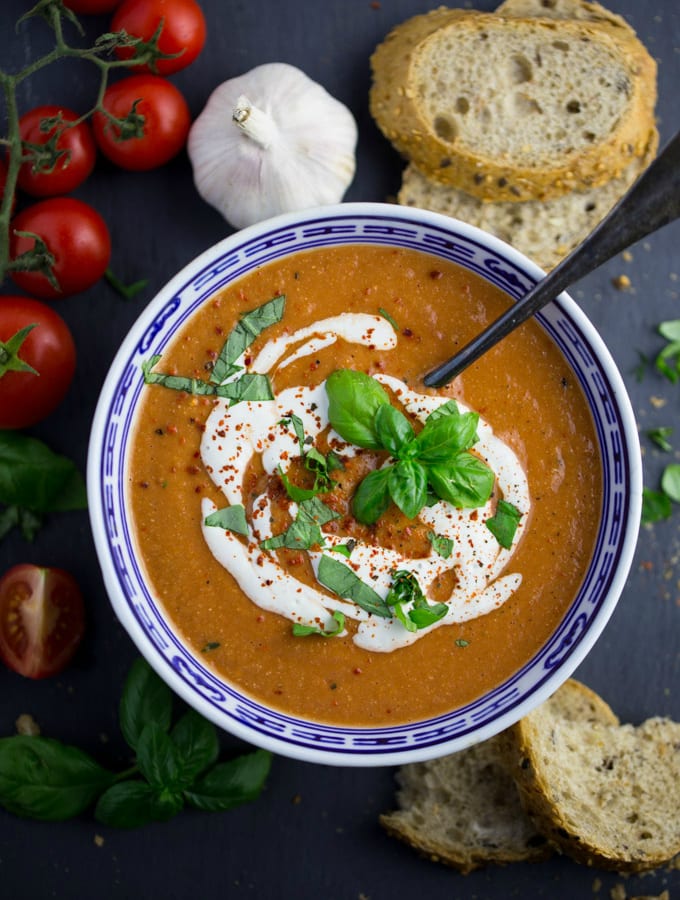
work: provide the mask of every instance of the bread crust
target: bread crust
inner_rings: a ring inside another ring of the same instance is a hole
[[[667,802],[672,806],[680,800],[680,724],[659,718],[650,719],[637,728],[602,719],[598,696],[591,693],[592,701],[600,711],[590,720],[579,721],[565,712],[565,691],[574,691],[573,679],[544,704],[504,733],[503,754],[519,791],[523,807],[535,826],[559,850],[582,864],[622,872],[641,872],[663,866],[680,852],[680,824],[669,820],[663,834],[646,834],[644,824],[654,803]],[[580,780],[588,784],[587,809],[589,822],[585,822],[583,799],[571,773],[569,755],[581,739],[575,751],[588,758],[580,773]],[[609,803],[613,791],[622,798],[634,797],[637,811],[623,821],[623,812]],[[639,834],[632,840],[630,823],[636,822],[639,813]],[[621,762],[624,753],[635,754],[635,761]],[[619,747],[619,739],[625,734],[626,742]],[[624,776],[617,775],[622,767]],[[570,730],[569,722],[577,727]]]
[[[371,56],[373,79],[369,100],[371,114],[388,140],[427,177],[458,188],[480,199],[496,201],[543,200],[602,184],[613,177],[619,177],[634,157],[644,154],[655,126],[654,109],[656,98],[656,64],[633,32],[605,20],[592,21],[540,17],[524,18],[441,7],[397,25]],[[418,83],[415,72],[434,45],[449,43],[451,54],[461,34],[479,39],[480,54],[493,38],[503,47],[509,33],[524,40],[537,39],[595,43],[625,70],[625,91],[629,92],[625,112],[607,135],[590,145],[578,147],[570,152],[556,152],[551,164],[531,165],[502,154],[484,155],[457,138],[445,140],[423,110],[423,85]]]

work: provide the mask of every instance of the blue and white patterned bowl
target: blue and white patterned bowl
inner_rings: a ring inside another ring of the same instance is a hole
[[[580,590],[551,639],[529,663],[494,690],[466,706],[437,717],[397,726],[351,728],[327,725],[296,718],[255,702],[215,675],[182,643],[147,585],[135,553],[126,503],[125,469],[137,407],[143,387],[140,363],[153,354],[160,354],[193,312],[217,291],[261,264],[310,248],[351,243],[368,243],[419,249],[457,263],[503,289],[512,299],[518,299],[544,274],[534,263],[501,241],[473,227],[439,214],[384,204],[365,203],[340,205],[281,216],[234,234],[205,252],[175,276],[146,308],[119,349],[103,388],[92,427],[88,466],[88,486],[91,521],[104,580],[116,614],[145,658],[180,697],[217,725],[251,743],[302,760],[331,764],[365,766],[402,764],[454,752],[493,735],[514,722],[547,697],[568,678],[596,641],[617,603],[631,563],[637,536],[642,493],[640,453],[634,416],[621,378],[603,341],[575,302],[564,293],[536,317],[569,362],[588,400],[596,426],[604,477],[601,518],[592,560]]]

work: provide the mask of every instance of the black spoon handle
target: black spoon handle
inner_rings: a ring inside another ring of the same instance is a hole
[[[447,361],[427,374],[423,380],[426,386],[439,387],[447,383],[528,318],[556,297],[571,284],[588,274],[622,250],[674,220],[680,216],[680,132],[678,132],[632,187],[582,243],[565,258],[546,276],[483,331]]]

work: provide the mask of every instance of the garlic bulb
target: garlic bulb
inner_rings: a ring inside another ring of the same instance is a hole
[[[204,109],[192,125],[188,141],[188,152],[193,168],[195,185],[202,198],[218,209],[233,227],[241,228],[279,213],[340,201],[354,176],[357,127],[350,110],[295,66],[281,63],[263,64],[217,87],[210,96]]]

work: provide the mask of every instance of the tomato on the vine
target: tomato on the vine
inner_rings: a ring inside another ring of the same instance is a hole
[[[43,678],[60,672],[72,658],[84,634],[84,605],[80,588],[72,575],[61,569],[19,563],[7,571],[0,581],[0,656],[7,666],[22,675],[32,678]]]
[[[120,4],[121,0],[63,0],[64,5],[77,14],[99,14],[110,13]]]
[[[56,137],[55,150],[63,152],[49,169],[42,170],[31,161],[23,162],[18,175],[18,186],[31,196],[44,197],[68,193],[80,185],[92,172],[96,159],[96,147],[90,126],[85,120],[73,126],[57,124],[46,131],[41,128],[43,121],[60,117],[64,123],[74,122],[79,118],[76,112],[69,109],[52,105],[44,105],[33,109],[22,116],[19,123],[21,138],[23,142],[35,145],[44,145]]]
[[[173,57],[134,67],[134,71],[149,72],[166,75],[179,71],[192,63],[202,50],[206,39],[206,24],[202,10],[196,0],[125,0],[115,12],[111,25],[112,32],[123,31],[146,42],[152,38],[162,23],[162,28],[157,42],[158,50]],[[134,54],[134,48],[117,47],[115,52],[120,59],[130,59]]]
[[[0,296],[0,429],[25,428],[40,421],[56,408],[65,395],[75,373],[76,349],[70,330],[61,316],[45,304],[32,298],[16,296]]]
[[[106,91],[103,98],[103,105],[109,114],[119,119],[127,119],[130,113],[134,118],[139,117],[138,128],[131,128],[131,136],[124,134],[130,123],[126,122],[123,130],[100,111],[94,114],[93,121],[95,138],[102,153],[121,168],[140,171],[153,169],[167,162],[179,152],[185,144],[191,122],[189,108],[181,92],[169,81],[157,75],[134,75],[112,84]]]
[[[16,215],[11,224],[10,251],[12,260],[36,248],[36,239],[21,232],[37,235],[54,259],[51,269],[60,289],[54,286],[42,272],[12,270],[10,274],[15,283],[29,294],[42,298],[51,299],[68,296],[88,289],[102,277],[108,266],[111,248],[109,231],[101,215],[89,205],[73,197],[56,197],[33,204]]]

